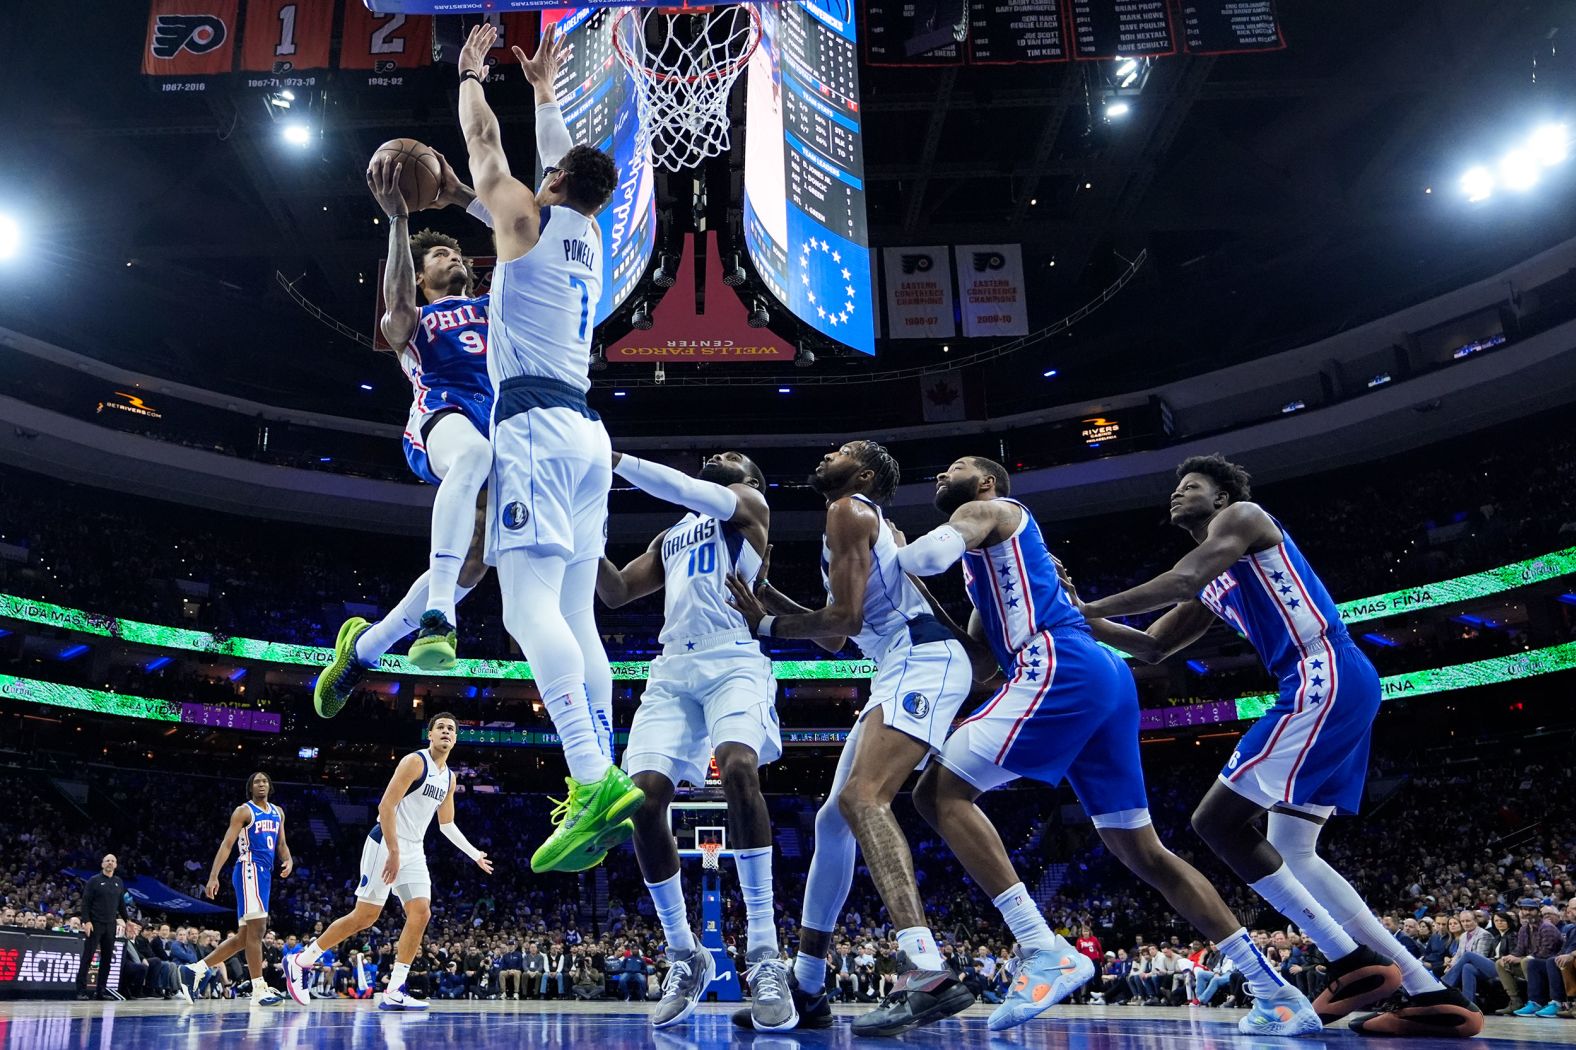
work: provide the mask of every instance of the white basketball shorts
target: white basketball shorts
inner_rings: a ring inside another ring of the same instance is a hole
[[[972,665],[960,642],[946,629],[933,630],[928,623],[902,629],[890,639],[884,652],[877,656],[878,674],[872,683],[870,699],[861,713],[861,718],[879,706],[886,725],[927,744],[932,752],[940,750],[961,707],[969,695],[972,679]]]
[[[568,407],[538,407],[495,419],[492,436],[494,457],[489,489],[487,561],[496,564],[496,552],[525,547],[556,555],[571,563],[600,558],[606,549],[607,501],[612,479],[610,439],[601,421]]]
[[[400,866],[393,884],[383,882],[383,870],[388,858],[388,851],[378,826],[364,841],[360,867],[360,876],[355,894],[358,899],[381,906],[385,904],[391,889],[404,904],[416,898],[431,898],[431,881],[422,843],[401,841]]]

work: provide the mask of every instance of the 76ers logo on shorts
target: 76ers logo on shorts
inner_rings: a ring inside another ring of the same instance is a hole
[[[901,703],[904,710],[915,718],[924,718],[930,710],[931,705],[929,699],[923,694],[917,691],[907,693],[902,699]]]
[[[224,21],[217,16],[205,15],[166,14],[158,16],[155,25],[151,50],[155,58],[170,60],[183,50],[199,55],[208,53],[223,45],[227,37],[227,29]]]
[[[512,501],[505,506],[502,513],[502,524],[511,531],[517,531],[525,526],[529,520],[530,514],[529,510],[522,501]]]

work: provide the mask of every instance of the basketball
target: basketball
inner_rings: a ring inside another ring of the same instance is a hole
[[[373,160],[391,153],[396,155],[395,161],[401,165],[400,190],[408,209],[412,212],[430,207],[436,202],[442,183],[443,163],[432,148],[412,138],[398,138],[384,143],[375,151]]]

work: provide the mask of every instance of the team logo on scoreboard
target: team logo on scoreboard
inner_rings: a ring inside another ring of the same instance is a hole
[[[167,60],[175,58],[183,49],[199,56],[208,53],[223,45],[227,38],[227,28],[222,18],[212,15],[162,14],[156,18],[151,49],[154,57]]]
[[[901,269],[904,274],[911,274],[917,272],[929,272],[935,263],[930,255],[921,253],[914,253],[901,255]]]
[[[1001,252],[991,251],[978,251],[973,253],[973,264],[975,271],[980,272],[1003,269],[1006,264],[1005,256]]]

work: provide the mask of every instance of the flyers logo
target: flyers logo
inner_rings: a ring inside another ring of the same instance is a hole
[[[1005,258],[1001,252],[974,252],[973,257],[974,269],[978,272],[984,272],[990,270],[999,270],[1005,266]]]
[[[901,258],[901,269],[904,274],[911,274],[917,272],[929,272],[933,266],[933,259],[927,254],[903,254]]]
[[[273,62],[271,70],[272,74],[277,75],[285,74],[291,72],[294,68],[293,62],[286,60],[280,60]]]
[[[158,15],[155,25],[151,52],[157,59],[174,59],[184,49],[198,56],[208,53],[223,45],[227,38],[227,29],[223,20],[213,15],[174,15]]]
[[[375,63],[374,72],[380,75],[394,74],[398,68],[397,63],[391,60],[380,60]]]

